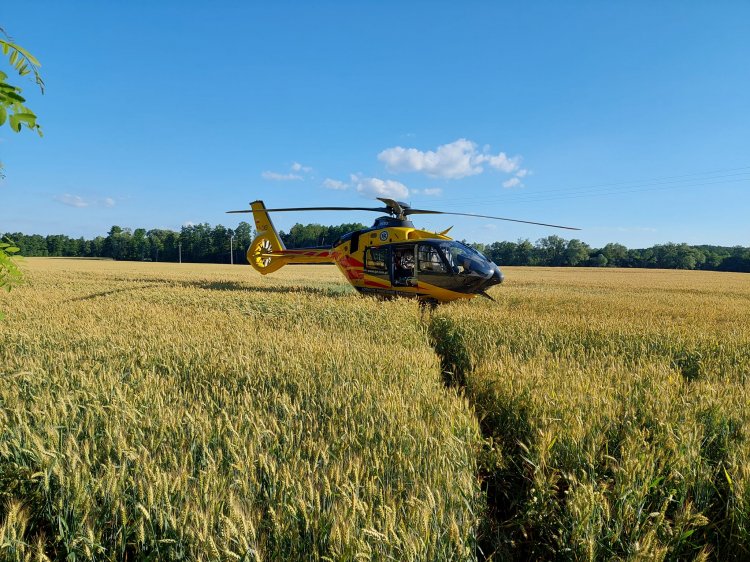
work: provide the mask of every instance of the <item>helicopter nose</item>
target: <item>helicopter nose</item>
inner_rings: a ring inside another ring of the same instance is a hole
[[[497,283],[499,284],[503,282],[504,280],[504,276],[502,272],[499,267],[495,266],[495,273],[492,279],[496,279]]]
[[[498,266],[493,264],[494,266],[494,270],[492,275],[486,282],[487,287],[502,283],[504,279],[504,275],[503,274]]]

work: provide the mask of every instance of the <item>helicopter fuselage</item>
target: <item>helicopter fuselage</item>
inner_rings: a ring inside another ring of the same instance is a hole
[[[398,296],[416,298],[426,301],[441,302],[472,298],[485,292],[490,287],[502,282],[503,276],[498,267],[479,252],[445,235],[415,228],[411,221],[387,216],[378,218],[371,228],[351,232],[343,236],[330,247],[285,249],[261,203],[256,201],[252,206],[258,234],[248,250],[247,257],[251,265],[262,274],[269,273],[289,264],[313,264],[334,263],[350,283],[361,293],[387,298]]]

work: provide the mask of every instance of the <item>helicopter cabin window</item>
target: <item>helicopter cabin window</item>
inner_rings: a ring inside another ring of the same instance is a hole
[[[381,274],[388,272],[388,248],[382,247],[371,247],[366,248],[365,255],[365,262],[364,267],[365,271]]]
[[[443,260],[442,259],[438,250],[435,246],[423,244],[419,246],[418,255],[418,269],[420,273],[446,273],[447,269]]]

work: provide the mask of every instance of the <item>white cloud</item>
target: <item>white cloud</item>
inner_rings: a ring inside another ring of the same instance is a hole
[[[63,204],[74,207],[79,208],[84,208],[90,206],[91,203],[83,198],[77,195],[67,193],[55,197],[55,200]]]
[[[481,163],[486,163],[490,166],[506,173],[512,173],[518,169],[520,162],[520,157],[515,157],[509,158],[505,153],[501,152],[496,155],[481,154],[476,157],[476,162]]]
[[[308,166],[303,165],[298,162],[294,162],[291,167],[291,170],[295,172],[300,172],[308,173],[312,171],[312,168]]]
[[[523,178],[529,175],[530,171],[527,169],[521,169],[514,175],[519,178]]]
[[[302,176],[293,173],[289,173],[285,174],[276,172],[269,171],[265,171],[261,173],[261,177],[267,180],[277,181],[281,181],[302,180]]]
[[[409,193],[408,188],[403,184],[397,181],[391,180],[384,180],[377,178],[369,178],[353,175],[351,180],[355,182],[357,191],[367,197],[406,198]]]
[[[422,172],[431,177],[454,179],[480,174],[484,171],[482,163],[506,173],[511,173],[517,171],[520,165],[520,157],[509,157],[503,152],[493,155],[489,153],[489,146],[484,146],[482,153],[477,149],[477,144],[462,137],[454,142],[439,146],[435,151],[423,151],[413,148],[405,148],[398,146],[386,149],[378,154],[378,159],[385,163],[387,170],[394,173],[409,172]]]
[[[323,182],[323,186],[329,189],[336,190],[345,190],[349,188],[349,184],[342,181],[329,178],[326,178]]]
[[[77,208],[98,207],[103,207],[110,208],[116,206],[116,200],[111,197],[106,197],[102,199],[89,199],[76,195],[67,193],[53,197],[54,200],[65,205]]]
[[[477,174],[483,171],[481,167],[472,163],[472,158],[476,153],[476,144],[465,139],[460,139],[452,143],[440,146],[436,151],[423,151],[413,148],[405,148],[398,146],[384,150],[378,154],[378,159],[385,163],[387,169],[391,172],[423,172],[431,177],[452,178],[459,178]]]
[[[502,185],[505,188],[511,188],[518,187],[523,185],[521,181],[518,177],[513,177],[503,182]]]
[[[442,194],[443,190],[440,188],[426,188],[421,190],[415,189],[411,190],[411,194],[419,194],[429,196],[438,196]]]
[[[303,180],[304,178],[302,174],[307,174],[313,171],[312,167],[307,166],[295,161],[290,167],[290,172],[285,173],[270,171],[265,171],[260,174],[263,179],[274,181],[290,181]]]

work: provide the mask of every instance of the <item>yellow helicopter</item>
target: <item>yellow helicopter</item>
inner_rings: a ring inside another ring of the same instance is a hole
[[[486,292],[489,287],[501,283],[504,277],[498,266],[478,251],[447,236],[449,229],[436,233],[416,228],[408,217],[415,214],[441,214],[475,217],[574,230],[578,228],[507,218],[465,213],[445,212],[412,208],[408,204],[385,198],[376,198],[386,205],[382,207],[324,207],[266,208],[262,201],[253,201],[248,210],[228,211],[228,213],[253,213],[257,235],[246,252],[247,259],[251,266],[264,276],[290,264],[324,264],[335,263],[350,283],[358,292],[388,298],[398,296],[416,298],[425,303],[436,304],[461,299],[468,299],[480,295],[492,299]],[[372,227],[344,234],[329,247],[287,249],[277,233],[268,213],[276,212],[323,211],[349,211],[353,210],[386,213],[376,219]]]

